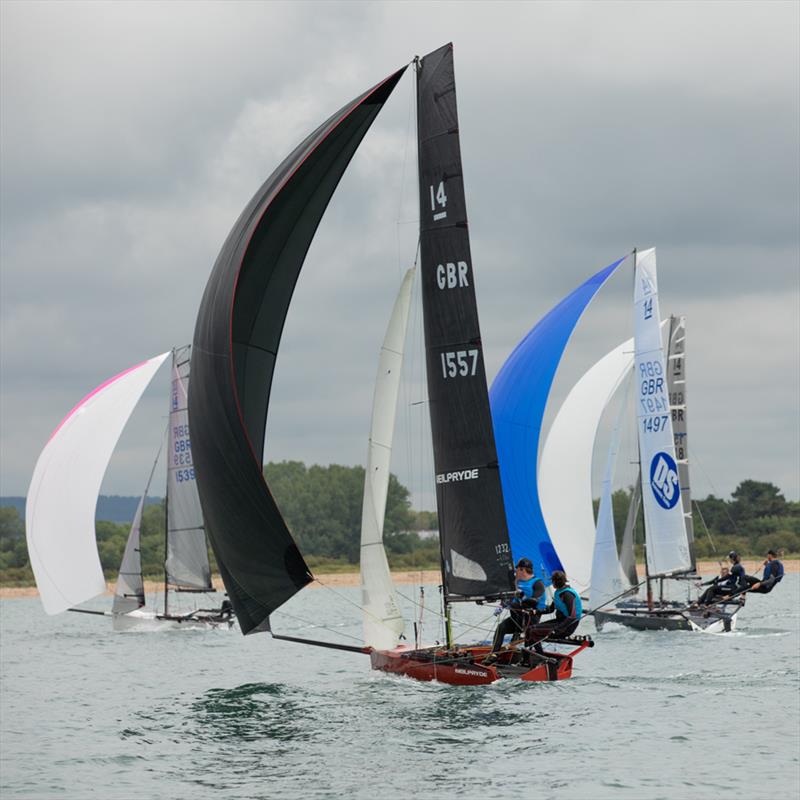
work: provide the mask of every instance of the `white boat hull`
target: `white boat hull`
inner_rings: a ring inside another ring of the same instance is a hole
[[[152,611],[140,609],[126,614],[112,614],[112,624],[115,632],[151,632],[169,630],[203,630],[220,627],[226,629],[232,626],[232,622],[215,620],[210,618],[196,617],[181,618],[165,617]]]

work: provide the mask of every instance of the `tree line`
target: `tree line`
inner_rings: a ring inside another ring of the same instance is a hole
[[[310,467],[297,460],[266,464],[264,476],[295,539],[311,568],[354,569],[359,557],[364,468],[335,465]],[[699,558],[724,557],[731,548],[744,556],[761,556],[770,548],[782,551],[787,555],[800,553],[800,503],[787,501],[775,485],[753,480],[742,481],[728,501],[712,496],[693,502],[696,553]],[[384,539],[390,566],[396,569],[439,568],[439,539],[420,536],[421,531],[438,529],[436,512],[412,510],[409,490],[391,474],[384,527]],[[24,584],[33,582],[24,535],[24,523],[16,507],[0,507],[0,582]],[[163,575],[165,510],[163,501],[145,507],[141,527],[141,555],[144,575],[158,579]],[[96,530],[101,563],[108,579],[116,578],[129,530],[127,525],[98,520]],[[613,496],[615,522],[618,538],[623,532],[631,494],[619,489]],[[212,570],[217,570],[212,551]]]

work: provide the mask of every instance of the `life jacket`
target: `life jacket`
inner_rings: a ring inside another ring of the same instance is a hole
[[[527,600],[533,600],[534,584],[541,579],[534,576],[527,580],[517,582],[517,586],[518,590],[522,591]],[[542,611],[546,608],[546,596],[544,591],[542,595],[536,599],[535,609]]]
[[[564,618],[569,618],[569,611],[566,604],[562,598],[562,594],[570,593],[574,596],[575,606],[575,618],[580,619],[582,615],[582,604],[581,599],[577,591],[568,586],[557,590],[554,594],[553,601],[556,609]]]
[[[784,574],[784,568],[781,562],[776,559],[774,559],[767,564],[764,570],[764,576],[763,580],[766,580],[770,578],[774,578],[776,583],[782,579]]]

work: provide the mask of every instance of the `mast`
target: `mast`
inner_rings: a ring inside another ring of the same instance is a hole
[[[168,611],[169,577],[167,564],[169,557],[169,486],[170,466],[173,455],[171,421],[168,415],[168,433],[167,437],[168,445],[167,463],[164,506],[164,616],[168,617]],[[174,347],[172,351],[171,381],[174,377],[176,352]]]
[[[417,111],[420,207],[420,261],[429,402],[434,459],[445,613],[450,602],[476,599],[513,590],[513,567],[490,410],[471,259],[460,149],[452,44],[448,44],[417,61]]]

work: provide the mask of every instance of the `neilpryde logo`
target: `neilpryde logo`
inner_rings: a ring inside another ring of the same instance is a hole
[[[676,504],[680,496],[679,480],[676,463],[670,455],[665,452],[658,452],[653,457],[650,470],[650,483],[653,494],[659,505],[666,509],[672,509]]]

